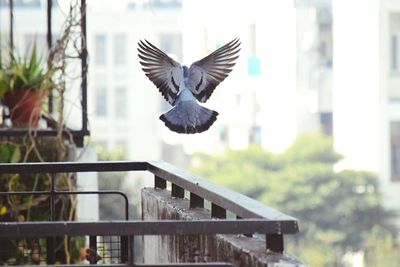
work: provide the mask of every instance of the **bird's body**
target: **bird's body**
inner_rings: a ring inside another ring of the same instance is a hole
[[[203,103],[208,100],[216,86],[226,78],[234,65],[233,61],[237,58],[238,48],[240,44],[237,38],[206,57],[192,64],[190,68],[181,65],[169,57],[163,52],[149,42],[139,42],[139,55],[143,69],[151,81],[157,86],[164,97],[173,107],[167,112],[161,115],[160,118],[170,130],[180,133],[191,134],[206,131],[217,119],[218,112],[211,110],[199,105],[198,101]]]

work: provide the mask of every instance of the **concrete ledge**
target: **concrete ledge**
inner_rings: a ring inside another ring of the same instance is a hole
[[[265,242],[259,239],[233,235],[178,235],[176,236],[147,236],[143,237],[143,257],[145,263],[163,263],[186,262],[209,262],[213,261],[226,262],[231,262],[240,267],[255,266],[283,267],[306,266],[296,258],[285,253],[281,254],[277,253],[267,252],[265,248]],[[191,220],[206,219],[210,218],[210,211],[202,208],[189,209],[189,200],[172,198],[169,191],[165,190],[150,188],[144,188],[141,193],[142,201],[142,220],[168,219]]]

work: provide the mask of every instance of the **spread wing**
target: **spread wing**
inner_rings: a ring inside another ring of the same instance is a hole
[[[235,61],[238,57],[240,42],[238,38],[236,38],[204,58],[193,63],[190,67],[188,84],[189,88],[197,99],[201,102],[206,102],[213,92],[216,87],[226,78],[231,71],[233,66],[235,65]]]
[[[148,78],[154,83],[167,102],[168,102],[172,105],[174,105],[183,77],[183,72],[182,67],[179,63],[175,61],[162,51],[152,44],[146,40],[138,42],[138,55],[141,60],[140,63],[143,67],[142,69],[145,73]]]

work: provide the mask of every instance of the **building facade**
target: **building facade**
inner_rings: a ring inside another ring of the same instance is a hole
[[[400,95],[400,79],[398,67],[399,57],[399,45],[398,36],[400,28],[400,2],[391,0],[372,1],[364,2],[356,0],[344,3],[334,0],[333,2],[334,40],[333,44],[334,50],[333,92],[334,98],[334,138],[336,147],[345,157],[340,166],[373,171],[379,175],[386,203],[389,208],[399,210],[400,195],[398,193],[400,189],[399,169],[400,159],[399,155]],[[364,5],[360,13],[360,4]],[[356,20],[354,14],[358,14]]]

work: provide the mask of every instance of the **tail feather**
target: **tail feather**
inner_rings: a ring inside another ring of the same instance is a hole
[[[186,101],[177,104],[177,105],[167,112],[161,115],[160,118],[170,130],[179,133],[189,134],[200,133],[205,131],[209,129],[212,124],[217,120],[218,112],[211,110],[201,106],[193,101]]]

